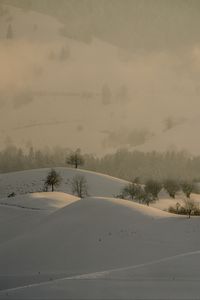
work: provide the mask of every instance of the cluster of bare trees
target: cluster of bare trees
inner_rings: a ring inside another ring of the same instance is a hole
[[[70,181],[70,185],[72,194],[76,195],[80,198],[83,198],[89,195],[88,193],[89,187],[88,189],[88,184],[86,178],[82,175],[78,175],[77,173]],[[63,179],[62,178],[60,174],[55,169],[51,169],[47,175],[45,181],[44,186],[44,190],[47,191],[49,186],[51,187],[51,191],[54,192],[55,188],[61,185]]]
[[[117,196],[126,199],[134,200],[134,201],[145,204],[149,206],[150,203],[154,202],[159,199],[159,194],[162,190],[167,192],[171,198],[175,199],[178,192],[182,192],[185,196],[184,205],[177,203],[175,207],[170,207],[168,211],[175,213],[186,214],[190,217],[192,213],[200,215],[200,212],[195,203],[193,199],[190,199],[191,193],[195,191],[195,186],[193,182],[185,181],[181,182],[175,181],[177,180],[168,179],[161,183],[155,180],[149,180],[144,184],[140,184],[138,177],[137,180],[134,180],[130,183],[125,186],[122,191],[121,194]]]
[[[137,182],[134,180],[126,186],[124,188],[122,192],[122,196],[127,196],[131,198],[132,200],[135,199],[140,199],[141,195],[146,194],[144,195],[148,195],[150,194],[153,200],[151,201],[158,199],[158,196],[162,189],[166,191],[169,195],[171,198],[175,198],[178,192],[183,192],[187,198],[190,198],[191,193],[195,191],[195,184],[191,181],[186,181],[178,182],[177,180],[169,179],[166,180],[162,183],[158,181],[150,179],[150,180],[146,181],[146,183],[142,185],[137,180]]]
[[[162,185],[158,182],[154,180],[148,180],[145,185],[143,185],[139,183],[134,181],[126,185],[123,189],[121,195],[122,198],[129,199],[145,204],[149,206],[149,204],[157,200],[158,199],[158,195],[162,188]]]

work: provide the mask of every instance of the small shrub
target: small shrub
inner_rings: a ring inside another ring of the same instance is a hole
[[[200,214],[200,210],[196,203],[195,203],[193,199],[190,199],[188,198],[184,200],[184,204],[182,207],[179,203],[178,209],[177,207],[177,203],[176,206],[171,206],[168,208],[168,212],[176,214],[184,215],[188,215],[188,219],[189,218],[193,215],[194,216],[199,216]]]
[[[17,195],[13,192],[9,194],[8,197],[8,198],[15,197]]]

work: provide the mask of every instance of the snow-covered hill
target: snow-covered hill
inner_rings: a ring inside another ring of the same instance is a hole
[[[31,293],[37,297],[42,288],[42,297],[53,297],[55,290],[61,284],[62,290],[59,289],[59,297],[77,298],[85,298],[86,289],[82,293],[77,292],[82,290],[82,286],[78,290],[74,288],[89,279],[88,286],[93,283],[92,279],[99,285],[104,287],[104,275],[106,281],[111,276],[114,288],[117,279],[118,269],[124,272],[132,268],[137,270],[136,266],[151,266],[151,262],[161,261],[180,254],[198,250],[200,246],[197,238],[199,230],[198,217],[190,221],[182,216],[177,216],[125,200],[105,198],[88,198],[76,202],[57,211],[46,218],[36,227],[24,235],[2,244],[0,250],[1,289],[9,289],[1,292],[0,296],[4,297],[6,292],[7,296],[19,297]],[[103,292],[97,288],[97,294],[108,298],[117,293],[118,289],[112,295],[110,286],[108,290]],[[120,279],[123,295],[130,296],[130,291],[126,291],[124,279]],[[23,286],[31,283],[39,284],[32,287],[8,290],[17,286]],[[146,275],[142,272],[141,276],[144,286]],[[57,281],[53,280],[70,277],[71,279]],[[187,278],[187,271],[182,273],[183,278]],[[99,274],[103,279],[102,283],[98,282]],[[126,280],[131,280],[131,275],[127,275]],[[52,280],[51,284],[41,284]],[[96,294],[93,288],[91,296]],[[170,269],[167,274],[171,278]],[[114,279],[111,275],[114,271]],[[53,294],[49,293],[52,288]]]
[[[25,232],[29,232],[32,228],[38,224],[49,214],[60,208],[68,205],[80,199],[79,198],[65,193],[56,192],[52,193],[49,192],[45,193],[35,193],[23,195],[19,195],[14,197],[8,198],[1,198],[0,201],[0,244],[6,241],[17,237],[24,234]]]
[[[45,179],[50,169],[43,169],[3,174],[0,175],[0,225],[0,243],[4,242],[23,234],[38,224],[48,215],[60,208],[62,208],[75,202],[80,199],[72,194],[71,181],[74,176],[81,175],[86,178],[88,187],[88,193],[91,195],[114,197],[112,196],[119,194],[126,183],[125,181],[105,175],[83,170],[78,170],[67,168],[57,168],[56,170],[59,172],[63,180],[59,190],[60,192],[42,192]],[[7,197],[14,192],[15,197]]]
[[[55,168],[60,175],[62,179],[61,185],[58,187],[59,191],[67,193],[72,194],[71,180],[74,176],[79,175],[83,176],[86,179],[88,187],[88,192],[90,196],[101,196],[112,197],[118,195],[123,187],[127,184],[127,181],[116,178],[106,175],[90,171],[79,169],[67,168],[63,168]],[[44,188],[44,182],[50,169],[44,168],[43,169],[39,169],[24,171],[2,174],[0,174],[0,197],[6,197],[13,192],[17,195],[21,195],[29,193],[41,192]],[[12,198],[10,201],[12,202]]]
[[[113,194],[118,194],[127,182],[110,176],[84,170],[65,168],[55,168],[63,178],[62,184],[59,188],[59,192],[36,192],[42,188],[48,169],[32,170],[21,172],[2,174],[0,180],[1,197],[0,202],[0,290],[0,299],[4,299],[5,295],[10,299],[31,297],[35,299],[53,298],[57,292],[58,298],[77,299],[85,299],[90,291],[89,299],[97,297],[106,298],[119,298],[119,294],[125,298],[132,296],[133,288],[137,288],[133,300],[142,295],[147,300],[149,295],[162,295],[168,286],[174,285],[179,296],[182,284],[187,280],[187,287],[190,287],[190,279],[195,288],[194,295],[199,290],[194,279],[199,268],[194,269],[196,255],[191,253],[200,249],[198,237],[200,226],[198,217],[194,217],[189,220],[187,217],[174,215],[161,210],[181,199],[181,194],[174,200],[166,199],[166,194],[162,192],[160,200],[149,207],[130,201],[113,198]],[[70,195],[70,180],[77,174],[85,176],[88,182],[90,197],[82,199]],[[149,282],[152,282],[153,294],[148,294],[144,289],[148,289]],[[169,261],[167,271],[163,272],[158,268]],[[174,263],[182,267],[182,273],[173,270]],[[6,195],[11,192],[17,193],[15,197],[7,198]],[[199,198],[196,194],[191,196],[199,202]],[[185,252],[186,262],[181,258]],[[118,287],[119,281],[121,286],[120,293]],[[177,286],[173,283],[177,280]],[[154,287],[158,285],[158,291]],[[186,270],[185,265],[190,268]],[[134,279],[134,285],[131,284]],[[165,282],[164,286],[161,282]]]

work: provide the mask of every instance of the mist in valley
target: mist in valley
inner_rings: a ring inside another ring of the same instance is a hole
[[[0,0],[0,299],[168,299],[196,299],[200,296],[199,279],[200,269],[197,263],[200,252],[199,232],[200,200],[200,145],[199,141],[200,123],[200,35],[199,0]]]

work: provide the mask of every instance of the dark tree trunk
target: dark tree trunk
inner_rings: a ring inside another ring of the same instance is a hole
[[[52,192],[54,192],[54,185],[52,183]]]

